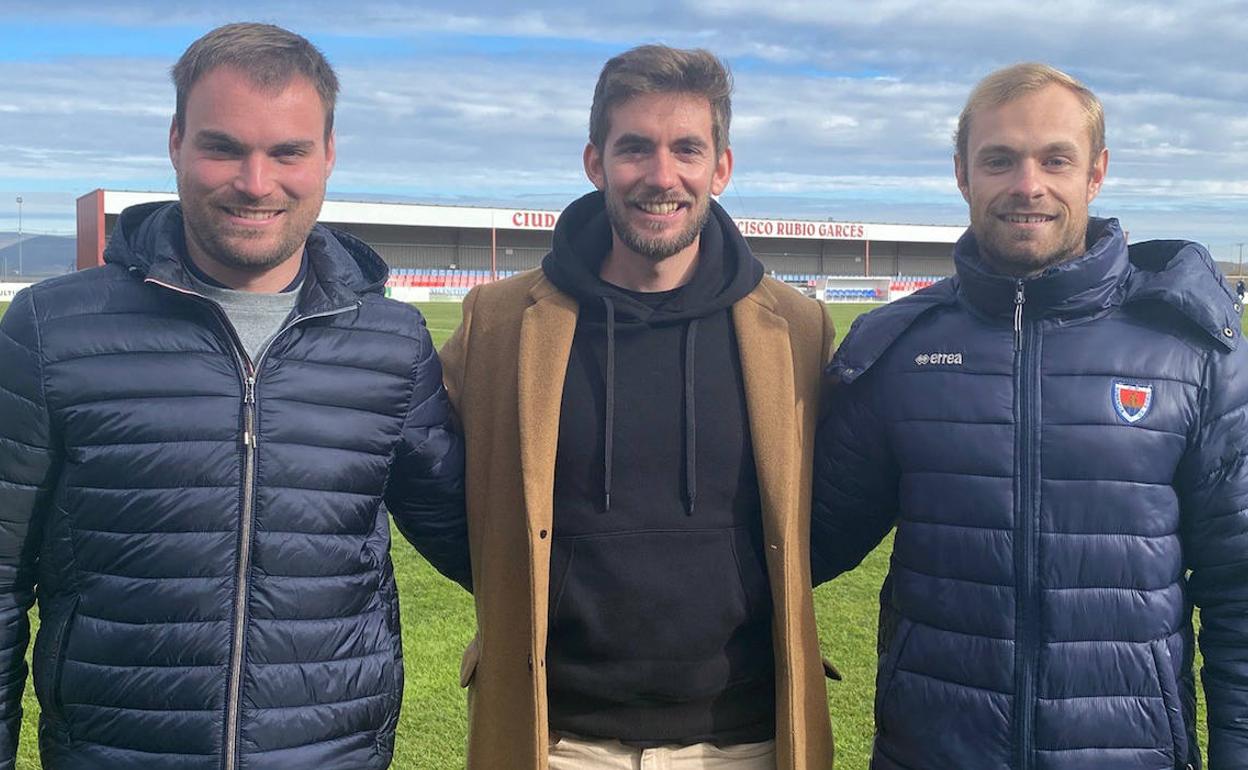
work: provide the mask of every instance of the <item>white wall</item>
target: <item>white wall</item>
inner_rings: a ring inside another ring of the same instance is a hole
[[[11,302],[15,294],[19,291],[34,284],[26,283],[6,282],[8,283],[0,283],[0,302]]]

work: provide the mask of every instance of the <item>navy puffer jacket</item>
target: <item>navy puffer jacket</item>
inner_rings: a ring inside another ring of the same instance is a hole
[[[1195,732],[1192,605],[1200,607],[1212,770],[1244,770],[1248,763],[1248,351],[1240,339],[1240,307],[1203,248],[1186,242],[1147,242],[1127,248],[1116,220],[1092,220],[1087,255],[1023,281],[988,271],[969,232],[955,248],[957,276],[859,319],[830,365],[835,395],[818,437],[812,537],[816,583],[852,568],[896,525],[893,555],[882,592],[874,770],[1164,770],[1201,766]]]
[[[255,375],[218,306],[190,292],[181,259],[181,214],[176,204],[154,204],[124,212],[101,268],[43,282],[19,294],[0,323],[0,766],[14,768],[28,631],[26,613],[37,593],[41,624],[33,655],[35,687],[41,706],[40,744],[44,766],[58,770],[289,770],[363,770],[389,766],[402,688],[399,616],[383,497],[400,528],[440,569],[466,583],[469,575],[462,504],[462,445],[451,428],[439,363],[419,312],[381,296],[386,267],[367,245],[318,225],[308,240],[309,270],[295,313],[256,364]]]

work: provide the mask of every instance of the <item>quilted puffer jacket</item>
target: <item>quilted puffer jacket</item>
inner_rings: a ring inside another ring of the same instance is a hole
[[[309,271],[294,315],[252,365],[217,305],[191,292],[181,260],[181,215],[176,203],[128,209],[109,244],[104,267],[42,282],[18,295],[0,325],[0,768],[14,768],[28,631],[26,614],[37,592],[41,624],[33,655],[35,689],[41,706],[40,745],[44,767],[60,770],[363,770],[389,766],[402,689],[399,615],[383,498],[401,530],[444,572],[466,583],[469,573],[462,503],[462,444],[451,429],[439,363],[419,312],[383,297],[384,263],[352,237],[317,226],[308,240]]]
[[[1201,766],[1195,731],[1192,606],[1200,607],[1212,770],[1248,769],[1248,350],[1240,340],[1240,307],[1203,247],[1173,240],[1127,246],[1116,220],[1092,220],[1087,254],[1024,281],[995,274],[984,265],[969,232],[955,247],[957,276],[865,316],[855,325],[829,367],[834,398],[818,434],[812,537],[816,583],[853,567],[895,526],[894,547],[881,601],[873,770],[1168,770]]]

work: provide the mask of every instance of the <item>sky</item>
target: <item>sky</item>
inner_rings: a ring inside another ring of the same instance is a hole
[[[964,226],[968,212],[953,180],[952,132],[972,85],[994,69],[1022,60],[1044,60],[1089,84],[1105,104],[1110,161],[1106,187],[1091,207],[1094,215],[1119,217],[1132,238],[1191,238],[1208,244],[1218,260],[1236,261],[1248,236],[1248,0],[1094,2],[1090,0],[879,0],[869,3],[816,0],[600,0],[590,3],[503,0],[197,2],[76,0],[43,3],[0,1],[0,231],[16,230],[19,194],[25,231],[72,233],[75,198],[95,188],[171,191],[176,187],[166,148],[174,97],[168,69],[191,41],[218,24],[244,20],[273,22],[303,34],[321,48],[338,71],[342,88],[336,119],[338,161],[328,189],[330,198],[559,209],[590,188],[580,165],[593,89],[601,65],[614,54],[643,42],[708,48],[729,63],[735,78],[731,139],[735,160],[734,179],[719,200],[736,216]]]

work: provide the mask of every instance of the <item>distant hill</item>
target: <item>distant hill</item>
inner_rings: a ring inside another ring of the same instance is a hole
[[[41,278],[71,272],[75,269],[76,255],[76,236],[24,235],[20,244],[22,276],[18,274],[19,262],[19,249],[16,233],[0,231],[0,271],[7,267],[6,278]]]

